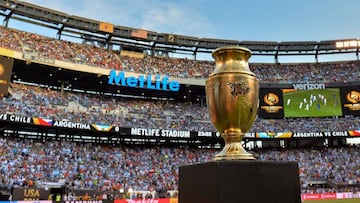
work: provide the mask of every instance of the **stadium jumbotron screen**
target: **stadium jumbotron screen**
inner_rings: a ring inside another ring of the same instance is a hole
[[[283,89],[284,113],[284,117],[323,117],[338,116],[342,116],[342,108],[340,98],[339,88],[328,88],[324,89],[311,89],[309,90]]]

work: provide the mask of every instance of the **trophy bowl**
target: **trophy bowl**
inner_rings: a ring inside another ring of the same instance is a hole
[[[242,146],[242,140],[245,134],[251,127],[257,115],[259,102],[259,81],[253,72],[249,68],[248,61],[251,56],[251,51],[245,47],[235,46],[228,46],[218,48],[213,51],[212,56],[215,60],[215,68],[213,72],[205,82],[207,107],[210,119],[215,128],[221,135],[225,142],[225,146],[220,153],[216,154],[214,160],[233,160],[242,159],[251,160],[256,158],[252,154],[247,152]]]

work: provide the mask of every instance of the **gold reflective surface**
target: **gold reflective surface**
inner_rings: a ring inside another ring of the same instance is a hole
[[[251,51],[247,48],[235,46],[223,47],[214,50],[212,55],[215,60],[215,70],[209,77],[206,82],[206,96],[209,115],[212,123],[225,141],[225,145],[222,151],[215,156],[214,160],[255,159],[253,155],[247,152],[241,147],[241,142],[245,134],[251,127],[256,117],[258,111],[259,97],[259,82],[254,73],[249,70],[248,60],[251,55]]]

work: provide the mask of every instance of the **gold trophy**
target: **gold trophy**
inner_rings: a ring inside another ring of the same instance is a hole
[[[215,69],[206,81],[206,93],[207,105],[210,118],[217,131],[219,131],[225,142],[225,146],[220,153],[216,154],[214,160],[237,160],[241,159],[252,160],[256,158],[250,153],[249,153],[242,147],[241,142],[245,134],[251,127],[257,115],[259,102],[259,81],[253,72],[249,69],[248,60],[251,55],[251,51],[247,48],[236,46],[228,46],[218,48],[213,51],[212,56],[215,60]]]

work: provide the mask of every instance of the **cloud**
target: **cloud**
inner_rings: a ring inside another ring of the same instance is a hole
[[[187,4],[181,1],[142,0],[133,0],[129,1],[121,0],[75,0],[50,1],[46,0],[26,0],[28,2],[45,7],[61,11],[71,15],[79,16],[112,23],[118,25],[144,29],[162,33],[170,33],[202,37],[215,37],[216,33],[215,26],[203,15],[194,8],[191,3]]]
[[[143,20],[141,26],[155,31],[171,33],[187,35],[194,36],[205,36],[214,35],[214,27],[206,17],[202,15],[193,8],[192,7],[180,6],[174,3],[169,3],[168,2],[164,3],[155,5],[151,8],[146,9],[143,14]]]

